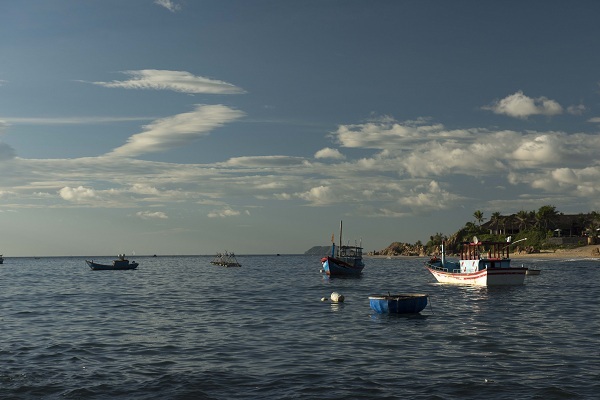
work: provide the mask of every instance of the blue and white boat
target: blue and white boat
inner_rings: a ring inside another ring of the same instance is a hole
[[[357,245],[353,246],[349,245],[342,245],[342,222],[340,222],[339,246],[336,248],[333,235],[332,236],[332,244],[331,255],[321,258],[322,268],[322,272],[329,276],[356,276],[361,274],[365,266],[362,257],[362,245]]]
[[[442,259],[435,257],[425,262],[425,266],[439,283],[460,284],[484,286],[523,285],[528,268],[522,267],[512,267],[509,252],[510,236],[506,242],[486,241],[479,241],[475,236],[472,242],[466,242],[462,243],[460,259],[456,261],[446,259],[444,245],[442,243]],[[527,238],[511,243],[514,244]]]
[[[380,314],[415,314],[421,312],[428,304],[428,294],[389,294],[387,295],[373,295],[369,296],[370,306],[373,310]]]

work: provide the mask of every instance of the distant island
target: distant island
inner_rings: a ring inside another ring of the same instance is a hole
[[[331,246],[313,246],[313,247],[306,251],[305,251],[304,255],[324,256],[329,254],[331,251]]]

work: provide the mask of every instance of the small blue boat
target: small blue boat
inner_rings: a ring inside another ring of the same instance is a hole
[[[391,313],[396,314],[413,314],[421,312],[428,304],[428,294],[389,294],[387,295],[373,295],[369,296],[370,304],[371,309],[381,314]]]

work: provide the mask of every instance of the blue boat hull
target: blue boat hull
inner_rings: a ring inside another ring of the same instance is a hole
[[[428,295],[424,294],[396,294],[392,295],[375,295],[369,296],[370,304],[371,309],[381,314],[391,313],[398,314],[412,314],[421,312],[427,306],[428,300]]]
[[[337,258],[331,257],[325,257],[321,260],[322,262],[323,272],[330,276],[356,276],[361,274],[364,268],[364,264],[361,259],[349,259],[350,263],[345,261]]]

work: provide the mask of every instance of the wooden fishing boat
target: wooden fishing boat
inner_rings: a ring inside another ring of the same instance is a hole
[[[241,264],[238,262],[234,253],[225,251],[224,253],[217,253],[215,257],[211,262],[211,264],[220,266],[225,267],[241,267]]]
[[[342,222],[340,222],[339,246],[336,248],[333,234],[332,237],[332,244],[331,255],[321,258],[322,268],[322,272],[329,276],[353,276],[360,275],[365,266],[362,257],[362,245],[357,245],[353,246],[349,245],[342,245]]]
[[[442,243],[442,259],[435,257],[425,262],[425,266],[439,283],[460,284],[483,286],[522,285],[527,271],[526,267],[512,267],[509,255],[510,236],[506,242],[480,241],[475,236],[472,243],[466,242],[462,243],[460,259],[455,261],[446,260],[444,246]],[[522,239],[511,244],[513,244],[526,239]]]
[[[112,261],[112,264],[103,264],[97,263],[92,260],[86,260],[87,265],[93,270],[132,270],[137,268],[139,264],[134,261],[130,261],[126,259],[124,254],[120,254],[117,259]]]
[[[370,306],[375,312],[382,314],[390,313],[391,314],[413,314],[421,312],[428,304],[428,294],[389,294],[387,295],[373,295],[369,296]]]

